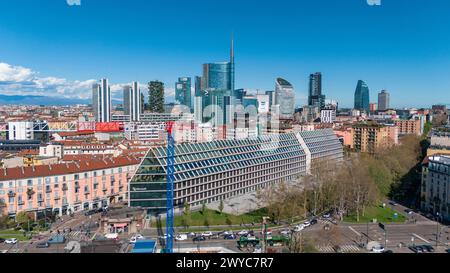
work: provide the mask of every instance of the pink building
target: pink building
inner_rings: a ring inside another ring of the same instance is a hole
[[[101,159],[50,165],[9,168],[0,169],[0,200],[7,205],[3,208],[4,212],[14,215],[21,211],[34,212],[52,211],[61,215],[99,207],[113,203],[127,200],[127,189],[128,183],[140,163],[140,159],[132,156],[121,156],[123,157]]]

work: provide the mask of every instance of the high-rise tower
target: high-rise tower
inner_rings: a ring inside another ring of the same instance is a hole
[[[320,72],[316,72],[318,73],[312,74],[310,75],[309,84],[309,88],[308,105],[311,106],[316,106],[322,109],[325,107],[325,95],[322,94],[322,76]]]
[[[97,83],[92,86],[92,101],[94,116],[97,122],[111,122],[111,108],[112,108],[110,87],[107,78],[100,80],[100,84]]]
[[[355,92],[355,101],[354,108],[360,110],[365,110],[368,114],[370,111],[370,107],[369,103],[370,99],[369,94],[369,89],[367,85],[364,81],[360,80],[359,79]]]
[[[142,99],[139,84],[137,81],[133,82],[131,86],[125,86],[123,90],[124,94],[124,113],[125,115],[129,115],[130,119],[130,121],[139,121],[140,119]]]
[[[378,95],[378,108],[380,111],[384,111],[389,109],[390,107],[390,95],[386,90],[382,90]]]

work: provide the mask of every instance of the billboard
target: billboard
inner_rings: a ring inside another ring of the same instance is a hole
[[[78,125],[78,132],[105,132],[103,133],[112,132],[123,132],[124,128],[123,123],[119,122],[79,122]]]

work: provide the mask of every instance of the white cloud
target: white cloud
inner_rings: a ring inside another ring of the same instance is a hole
[[[70,6],[75,6],[73,5],[80,6],[81,4],[81,0],[66,0],[66,3]]]
[[[41,77],[38,72],[32,70],[32,69],[0,62],[0,94],[9,95],[29,95],[55,97],[74,99],[90,99],[92,96],[92,85],[99,81],[94,79],[70,81],[64,78],[60,78],[52,76]],[[131,85],[131,81],[128,83],[110,83],[112,97],[119,100],[123,98],[123,87],[126,85]],[[173,100],[175,96],[175,89],[170,87],[165,87],[165,96],[167,101]],[[147,101],[148,92],[147,83],[140,83],[140,88]]]

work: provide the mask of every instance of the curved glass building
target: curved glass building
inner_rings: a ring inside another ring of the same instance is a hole
[[[357,84],[356,90],[355,93],[355,101],[354,108],[360,110],[364,110],[368,113],[370,112],[370,108],[369,103],[370,105],[369,89],[367,85],[364,81],[360,80],[359,80]]]

